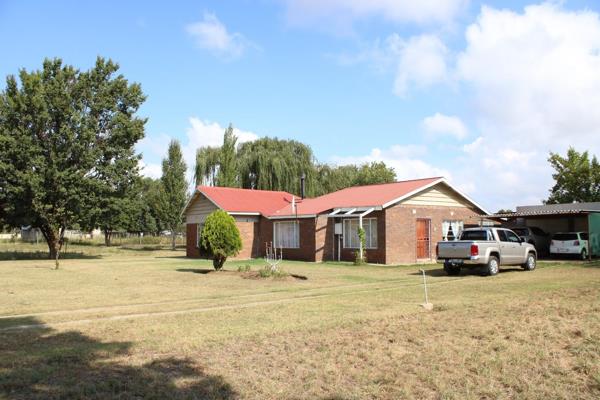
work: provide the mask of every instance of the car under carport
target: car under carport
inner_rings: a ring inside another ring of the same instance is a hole
[[[588,255],[590,259],[594,256],[600,256],[600,202],[591,202],[587,203],[550,204],[546,205],[518,206],[515,212],[509,213],[497,213],[485,217],[506,224],[523,226],[538,227],[548,233],[553,234],[559,232],[588,232],[589,236],[589,251]]]

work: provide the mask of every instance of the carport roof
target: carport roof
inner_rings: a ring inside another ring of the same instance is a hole
[[[554,204],[543,205],[523,206],[518,206],[515,212],[511,213],[502,213],[489,215],[490,218],[513,218],[524,217],[561,215],[584,214],[600,212],[600,202],[588,202],[586,203],[576,203]]]

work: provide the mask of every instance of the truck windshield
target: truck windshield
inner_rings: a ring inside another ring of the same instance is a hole
[[[476,240],[485,241],[489,240],[488,231],[486,230],[470,230],[468,231],[463,231],[460,238],[462,240]]]

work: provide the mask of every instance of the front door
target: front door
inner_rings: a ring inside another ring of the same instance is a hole
[[[430,219],[417,219],[416,228],[417,255],[417,259],[430,259]]]

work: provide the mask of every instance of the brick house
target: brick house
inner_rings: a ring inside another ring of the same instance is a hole
[[[354,260],[355,253],[359,248],[358,230],[361,223],[366,235],[366,253],[368,262],[386,264],[411,263],[430,260],[435,257],[434,249],[436,241],[452,239],[465,226],[479,225],[483,216],[489,214],[483,208],[451,185],[443,177],[430,178],[348,188],[315,198],[300,199],[287,192],[199,186],[185,209],[187,232],[187,257],[203,257],[197,242],[206,216],[217,209],[221,209],[233,216],[242,236],[243,248],[237,258],[245,259],[263,257],[268,243],[281,248],[285,259],[311,261]]]

